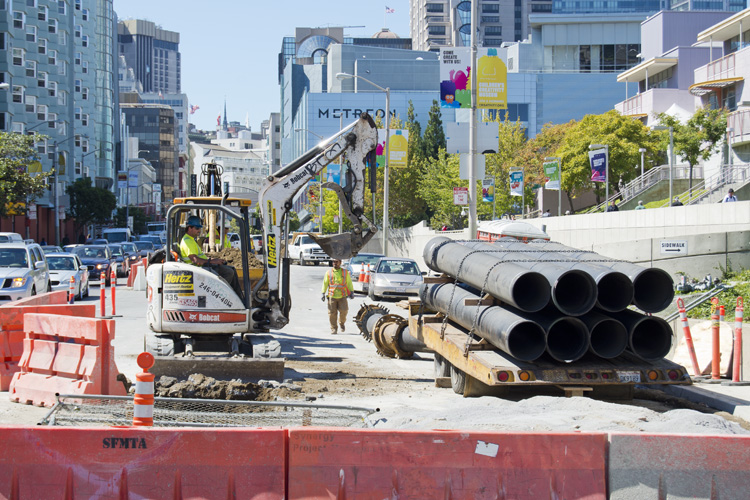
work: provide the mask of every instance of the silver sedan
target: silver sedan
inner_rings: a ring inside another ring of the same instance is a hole
[[[88,268],[82,264],[78,254],[62,253],[51,253],[46,255],[46,259],[49,267],[50,279],[52,289],[56,291],[63,290],[68,291],[70,287],[70,279],[74,278],[74,292],[77,300],[87,297],[89,293]]]
[[[418,265],[413,259],[405,258],[384,258],[379,260],[375,266],[375,270],[372,274],[368,292],[369,296],[372,300],[376,300],[387,297],[399,298],[403,298],[411,296],[418,296],[420,287],[423,282],[423,276],[425,273],[420,272]]]

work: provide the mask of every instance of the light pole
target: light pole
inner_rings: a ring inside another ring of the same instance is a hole
[[[589,150],[594,150],[604,148],[605,150],[605,212],[609,206],[609,149],[608,145],[594,144],[589,145]]]
[[[728,177],[729,181],[733,181],[734,176],[733,169],[733,151],[731,143],[731,139],[733,135],[734,129],[731,127],[727,129],[727,145],[728,167],[729,173]]]
[[[389,155],[390,107],[390,87],[384,88],[361,76],[344,73],[337,73],[336,78],[340,80],[353,78],[362,80],[382,91],[386,94],[385,128],[386,130],[384,171],[384,197],[383,220],[383,254],[387,256],[388,252],[389,200]],[[373,191],[373,212],[375,204],[375,194]]]
[[[322,169],[319,175],[320,180],[319,189],[319,205],[318,210],[319,222],[320,234],[323,234],[323,186],[323,172]],[[305,131],[317,137],[322,140],[326,139],[320,135],[313,132],[307,129],[303,128],[296,128],[295,131],[300,132]]]
[[[668,206],[672,206],[671,205],[673,198],[673,158],[674,154],[673,131],[673,126],[652,125],[652,130],[669,130],[669,147],[668,158],[669,180],[669,197]]]
[[[562,181],[562,161],[561,157],[545,157],[544,161],[552,161],[556,160],[558,167],[559,182],[558,191],[558,216],[562,216],[561,207],[561,203]]]
[[[639,148],[639,152],[641,155],[641,180],[640,185],[641,183],[641,188],[643,188],[644,180],[644,155],[647,150],[644,148]]]

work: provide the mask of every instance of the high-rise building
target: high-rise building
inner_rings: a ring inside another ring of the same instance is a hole
[[[181,56],[179,50],[179,33],[162,29],[148,20],[121,20],[118,24],[118,36],[119,54],[124,56],[128,67],[133,68],[136,80],[141,82],[144,92],[181,94]]]
[[[49,172],[54,166],[58,173],[57,198],[58,212],[63,213],[70,206],[65,188],[78,178],[89,175],[98,187],[113,188],[115,165],[115,145],[119,140],[119,130],[116,126],[117,95],[116,60],[114,37],[116,22],[112,0],[59,0],[54,2],[37,0],[16,1],[0,0],[0,81],[10,84],[8,91],[0,91],[0,130],[22,133],[40,133],[49,137],[47,143],[38,145],[43,172]],[[39,216],[37,220],[49,226],[46,211],[54,211],[55,197],[52,191],[37,201]],[[49,240],[54,239],[46,227],[35,227],[36,235],[43,234]]]

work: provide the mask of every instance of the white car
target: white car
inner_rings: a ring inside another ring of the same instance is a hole
[[[41,248],[38,244],[27,244],[23,242],[15,242],[11,243],[0,243],[0,302],[17,300],[38,294],[51,291],[51,287],[47,264]]]
[[[421,272],[417,264],[413,259],[405,258],[393,258],[383,257],[376,263],[374,271],[371,275],[368,293],[370,299],[375,300],[386,297],[393,298],[403,298],[411,296],[418,296],[420,288],[423,282],[423,277],[426,273]]]
[[[52,289],[56,291],[63,290],[68,291],[70,288],[70,282],[71,276],[74,280],[74,291],[77,301],[89,296],[88,268],[83,265],[78,255],[70,253],[59,252],[47,254],[46,258],[49,268],[50,278]]]

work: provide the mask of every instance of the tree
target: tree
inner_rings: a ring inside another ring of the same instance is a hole
[[[525,130],[521,125],[520,121],[514,122],[498,120],[498,144],[497,153],[485,154],[485,177],[495,177],[495,200],[494,205],[496,216],[505,212],[512,213],[521,200],[517,197],[510,194],[509,177],[511,171],[524,169],[524,188],[526,205],[533,204],[533,199],[531,187],[532,183],[528,182],[529,174],[528,163],[521,161],[519,155],[526,143]],[[481,186],[478,186],[476,195],[478,216],[479,219],[491,219],[494,203],[481,203]]]
[[[441,112],[438,100],[434,100],[429,112],[428,122],[424,134],[422,144],[425,157],[430,158],[437,158],[441,147],[444,151],[446,148],[446,141],[441,118]]]
[[[466,181],[459,179],[459,155],[446,155],[445,150],[440,148],[436,157],[425,159],[425,174],[423,180],[417,187],[417,194],[424,199],[432,215],[429,222],[432,227],[438,227],[445,224],[453,228],[463,228],[465,221],[460,217],[461,207],[453,204],[453,187],[466,186]]]
[[[118,227],[127,227],[127,217],[128,215],[133,218],[133,230],[134,234],[147,234],[147,228],[146,224],[150,219],[142,208],[130,206],[129,210],[125,207],[118,207],[116,211],[115,220],[115,225]]]
[[[78,179],[65,189],[70,198],[70,208],[67,215],[75,218],[75,231],[77,235],[82,228],[91,223],[103,223],[109,220],[113,211],[116,206],[116,200],[115,196],[111,191],[93,186],[92,186],[91,178],[86,177]]]
[[[300,223],[298,214],[294,211],[290,211],[289,214],[289,231],[291,232],[298,231],[301,224]]]
[[[608,181],[610,188],[610,193],[614,193],[620,176],[626,183],[639,175],[639,170],[633,167],[640,164],[639,148],[646,148],[649,155],[655,155],[660,149],[658,134],[650,134],[650,130],[642,122],[619,114],[615,109],[600,115],[587,115],[567,132],[564,143],[559,147],[555,155],[562,158],[563,171],[562,186],[572,197],[593,189],[599,204],[605,191],[603,184],[591,181],[591,169],[589,161],[589,145],[595,144],[609,145],[609,170]]]
[[[39,173],[33,176],[29,172],[29,167],[39,163],[37,152],[34,146],[37,142],[43,142],[46,138],[40,135],[28,135],[0,132],[0,217],[7,217],[10,209],[17,214],[26,214],[26,201],[33,201],[44,193],[46,180],[52,173]]]
[[[575,120],[567,123],[554,125],[550,123],[543,126],[541,132],[527,142],[522,150],[518,152],[518,162],[528,167],[527,181],[531,186],[536,185],[543,186],[547,179],[543,169],[543,165],[545,158],[559,156],[558,151],[561,145],[565,142],[567,134],[575,125]],[[563,189],[572,207],[572,199],[571,192],[567,190],[564,177],[565,173],[566,165],[563,165]]]
[[[658,120],[662,125],[673,128],[674,153],[689,164],[689,191],[692,196],[693,167],[701,159],[705,161],[717,150],[726,130],[727,124],[727,111],[723,109],[711,109],[707,106],[697,110],[693,116],[684,125],[675,117],[662,112],[658,116]],[[664,140],[668,141],[668,134],[662,133]]]

